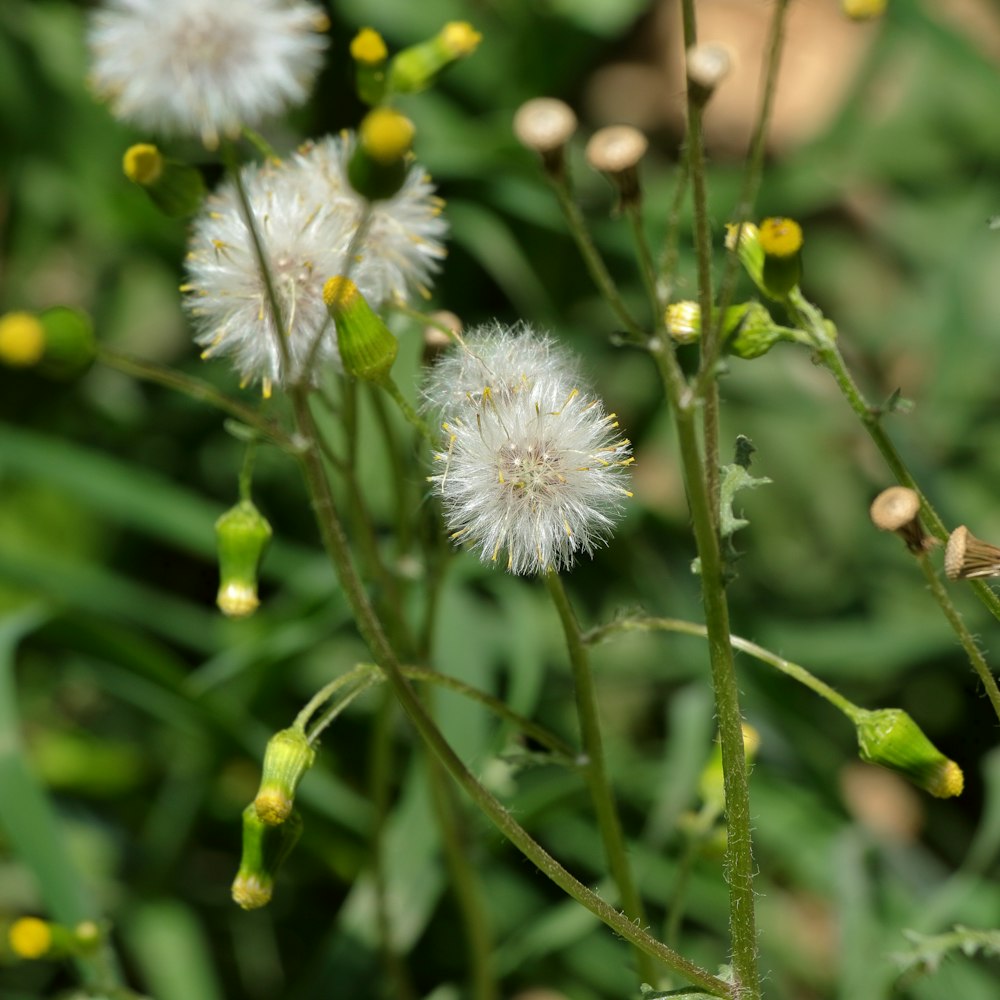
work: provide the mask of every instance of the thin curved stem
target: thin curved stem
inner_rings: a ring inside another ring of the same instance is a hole
[[[617,803],[607,772],[599,719],[596,693],[589,658],[578,621],[558,573],[550,569],[543,576],[562,624],[573,675],[577,712],[586,760],[583,771],[589,787],[605,852],[612,875],[618,887],[625,913],[642,924],[646,923],[644,907],[629,864]],[[653,982],[655,967],[641,950],[637,950],[638,971],[643,982]]]

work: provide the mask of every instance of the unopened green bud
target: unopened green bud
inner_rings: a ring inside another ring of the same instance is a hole
[[[725,248],[735,254],[750,277],[757,286],[761,288],[764,259],[764,252],[760,244],[760,234],[757,226],[749,221],[738,223],[730,223],[726,225]]]
[[[373,311],[350,278],[335,275],[326,282],[323,290],[324,302],[336,325],[339,354],[345,373],[363,380],[378,383],[384,381],[389,374],[398,352],[398,342],[378,315]]]
[[[909,714],[900,709],[884,709],[872,711],[862,711],[856,722],[860,756],[863,760],[896,771],[934,796],[943,798],[960,795],[964,786],[963,773],[957,764],[943,755],[930,741]]]
[[[799,283],[801,275],[801,251],[803,236],[801,228],[795,220],[787,218],[769,218],[762,221],[759,228],[759,243],[764,254],[761,287],[772,298],[783,300]]]
[[[355,76],[357,93],[362,101],[371,106],[379,104],[385,95],[386,77],[385,65],[388,55],[388,51],[382,36],[372,28],[366,27],[360,30],[351,41],[350,52],[355,64]]]
[[[749,360],[765,354],[776,344],[783,341],[805,341],[804,335],[795,329],[779,326],[774,320],[765,306],[758,302],[749,302],[727,308],[723,326],[723,334],[728,352],[740,358]]]
[[[259,565],[272,535],[272,528],[251,500],[242,500],[217,519],[215,524],[220,572],[220,584],[217,596],[217,605],[227,617],[245,617],[253,613],[259,605],[257,588]]]
[[[297,787],[302,777],[315,761],[316,752],[301,729],[289,728],[275,733],[268,742],[263,761],[261,782],[253,804],[257,815],[262,822],[268,825],[282,824],[291,814]]]
[[[73,927],[51,922],[35,917],[20,917],[2,929],[4,941],[0,945],[0,957],[6,952],[21,960],[59,959],[92,953],[101,940],[100,930],[93,921],[84,921]]]
[[[369,112],[362,121],[358,130],[358,140],[348,161],[347,174],[351,187],[369,201],[389,199],[400,190],[408,174],[411,164],[410,156],[415,130],[411,120],[389,107],[378,107]]]
[[[402,51],[395,56],[390,64],[388,74],[388,93],[414,93],[425,89],[433,84],[442,71],[455,62],[473,53],[483,37],[467,22],[456,22],[447,23],[436,36]]]
[[[667,332],[674,341],[681,344],[689,344],[697,342],[701,335],[701,315],[699,303],[688,300],[684,300],[667,305],[665,310],[664,321]]]
[[[131,146],[123,156],[123,170],[127,178],[144,189],[152,202],[168,217],[179,218],[195,214],[200,208],[206,192],[203,177],[198,169],[188,164],[165,158],[156,146],[144,143]]]
[[[268,825],[259,818],[252,803],[243,812],[242,850],[240,866],[231,888],[232,899],[245,910],[256,909],[267,905],[273,894],[274,879],[280,866],[294,847],[302,832],[302,820],[298,813],[293,813],[279,826]]]

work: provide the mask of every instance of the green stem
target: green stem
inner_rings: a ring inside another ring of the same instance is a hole
[[[408,682],[367,597],[353,565],[342,528],[314,441],[314,431],[304,392],[301,387],[293,391],[292,398],[300,431],[306,440],[299,457],[325,548],[337,574],[362,636],[416,730],[440,759],[453,778],[506,838],[556,884],[625,939],[636,945],[712,995],[736,1000],[728,984],[656,940],[582,884],[539,845],[492,794],[469,771],[428,714]]]
[[[1000,691],[996,680],[974,638],[968,630],[948,594],[926,552],[920,552],[916,557],[930,589],[966,652],[972,666],[982,682],[995,713],[1000,721]]]
[[[419,415],[402,393],[397,383],[387,374],[377,385],[384,389],[397,405],[405,418],[427,442],[433,442],[433,437],[426,423]]]
[[[723,764],[728,833],[726,855],[733,971],[736,979],[735,995],[741,1000],[761,1000],[757,950],[749,794],[738,689],[733,660],[721,553],[707,480],[699,451],[693,403],[687,390],[678,398],[676,363],[670,344],[660,342],[653,351],[674,413],[695,537],[701,568],[701,585]]]
[[[678,165],[678,174],[675,188],[666,222],[666,234],[660,266],[660,281],[664,289],[662,302],[667,303],[671,297],[675,274],[679,260],[680,226],[681,211],[683,206],[687,189],[688,173],[688,158],[685,150]],[[657,317],[657,325],[660,325],[662,312]]]
[[[656,284],[656,270],[643,223],[640,201],[630,201],[625,209],[631,228],[640,271],[650,304],[652,315],[652,323],[654,327],[659,324],[663,308]]]
[[[785,659],[757,644],[735,635],[729,635],[732,647],[772,666],[815,692],[843,712],[852,722],[856,722],[863,710],[800,665]],[[651,617],[637,617],[620,619],[585,633],[584,640],[587,644],[596,644],[609,635],[621,631],[666,631],[702,637],[707,637],[708,632],[705,626],[696,623],[678,619]]]
[[[256,410],[229,396],[207,382],[159,364],[123,354],[102,345],[98,347],[98,360],[109,367],[135,378],[175,390],[193,399],[210,404],[256,430],[266,439],[286,450],[290,448],[290,442],[286,434],[277,424],[263,416]]]
[[[543,576],[562,624],[573,675],[577,712],[586,761],[583,769],[590,791],[609,867],[617,885],[626,915],[645,926],[646,922],[644,907],[631,870],[616,800],[608,777],[598,714],[597,697],[587,651],[578,621],[558,573],[550,569]],[[654,982],[655,968],[645,955],[637,948],[637,966],[642,982]]]
[[[648,338],[646,333],[631,316],[598,250],[591,237],[578,207],[570,191],[565,177],[550,177],[551,183],[570,232],[584,261],[586,267],[595,285],[626,330],[637,343],[645,343]]]

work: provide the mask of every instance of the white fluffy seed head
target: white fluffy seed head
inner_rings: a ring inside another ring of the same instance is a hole
[[[91,83],[98,96],[108,101],[116,117],[159,133],[199,136],[208,147],[216,146],[221,135],[234,135],[243,127],[305,101],[322,60],[326,39],[319,33],[329,23],[320,8],[303,0],[107,0],[91,17],[88,38],[92,56]]]
[[[355,241],[365,204],[346,182],[344,167],[352,140],[350,136],[323,140],[283,163],[243,167],[242,179],[261,240],[282,323],[279,327],[236,187],[229,181],[210,197],[194,223],[189,246],[185,304],[197,328],[196,342],[206,346],[202,356],[229,355],[245,383],[260,382],[268,395],[271,386],[317,377],[309,362],[338,361],[336,331],[322,298],[322,288],[328,277],[346,273],[375,310],[391,299],[406,300],[412,290],[423,290],[444,251],[440,241],[446,227],[440,215],[440,202],[421,167],[415,167],[395,197],[375,203],[360,241]]]
[[[463,346],[437,364],[427,386],[428,401],[441,418],[442,441],[434,457],[437,473],[429,478],[441,500],[451,537],[474,548],[484,562],[499,563],[516,575],[569,568],[580,551],[589,554],[607,541],[628,495],[628,468],[632,463],[630,442],[620,436],[615,415],[606,413],[600,401],[583,387],[574,364],[549,338],[521,325],[512,331],[494,325],[469,332]]]

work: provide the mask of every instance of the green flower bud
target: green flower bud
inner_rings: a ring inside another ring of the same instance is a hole
[[[294,847],[302,832],[302,820],[298,813],[293,813],[279,826],[268,825],[261,821],[252,803],[243,811],[242,852],[240,866],[231,888],[232,899],[245,910],[256,909],[267,905],[272,896],[275,876],[280,866]]]
[[[473,53],[483,37],[467,22],[449,22],[435,37],[401,51],[393,59],[389,66],[388,79],[388,90],[390,94],[413,93],[423,90],[432,85],[440,73],[453,63]]]
[[[21,917],[1,929],[3,940],[0,944],[0,956],[8,953],[21,960],[59,959],[92,953],[101,940],[100,930],[93,921],[85,921],[73,927],[47,921],[34,917]]]
[[[257,815],[262,822],[268,825],[282,824],[291,815],[296,790],[301,778],[314,762],[316,753],[301,729],[289,728],[275,733],[268,742],[263,761],[261,782],[253,804]]]
[[[367,114],[359,126],[357,143],[348,162],[347,175],[352,188],[369,201],[391,198],[402,187],[411,166],[410,156],[415,130],[411,121],[397,111],[387,107],[378,107]]]
[[[268,522],[250,500],[243,500],[222,515],[215,524],[220,572],[220,584],[216,601],[221,611],[229,617],[244,617],[253,613],[259,605],[257,590],[259,565],[272,534],[272,530]]]
[[[164,158],[156,146],[144,143],[131,146],[125,153],[123,159],[123,171],[128,179],[143,187],[152,202],[168,217],[179,218],[195,214],[199,210],[206,192],[203,177],[198,169],[188,164]]]
[[[783,341],[798,342],[809,342],[800,331],[776,324],[766,307],[758,302],[749,302],[726,309],[723,327],[723,333],[729,353],[746,360],[759,357],[766,353],[776,344]]]
[[[943,755],[930,741],[909,714],[900,709],[884,709],[873,711],[862,711],[856,722],[860,756],[862,760],[896,771],[934,796],[943,798],[960,795],[964,786],[963,773],[957,764]]]
[[[357,378],[376,383],[384,381],[389,374],[398,352],[398,342],[378,315],[373,311],[352,281],[346,277],[336,276],[326,281],[323,291],[324,301],[331,316],[336,324],[339,354],[345,372]]]
[[[757,225],[745,220],[742,224],[729,223],[726,227],[725,245],[727,250],[735,253],[747,273],[758,288],[762,288],[762,277],[764,261],[764,252],[760,244],[760,235]]]
[[[666,331],[674,341],[680,344],[691,344],[697,342],[701,336],[701,320],[700,307],[698,303],[690,300],[684,300],[667,305],[664,315],[664,320]]]
[[[356,91],[361,100],[371,106],[379,104],[384,97],[386,84],[385,64],[388,56],[388,51],[382,36],[372,28],[366,27],[360,30],[351,41],[350,52],[355,64]]]

